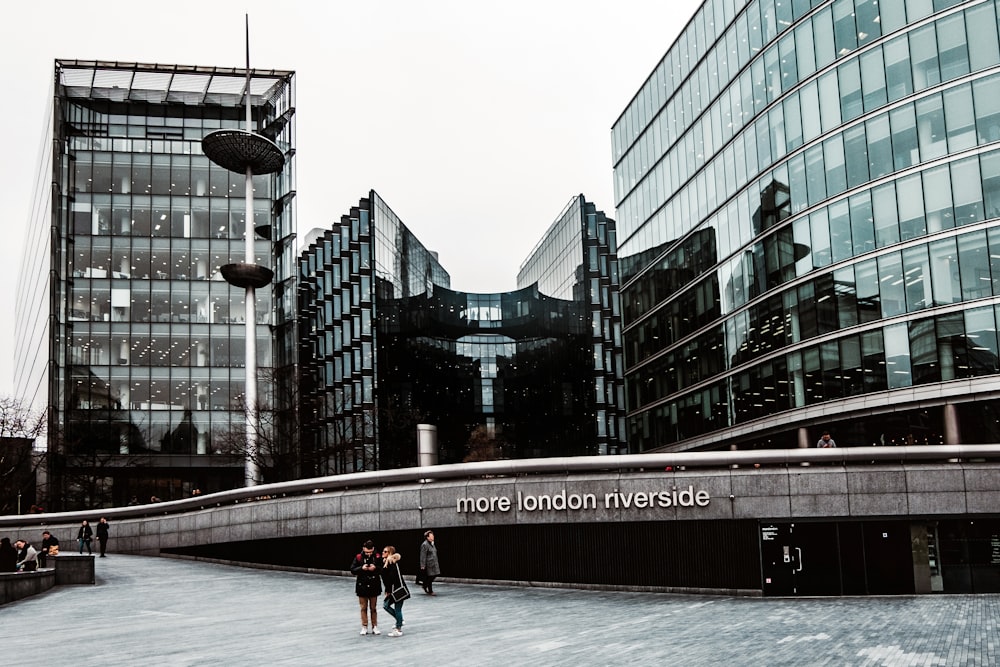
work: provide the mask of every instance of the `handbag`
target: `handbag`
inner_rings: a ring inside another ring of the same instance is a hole
[[[398,603],[410,598],[410,593],[402,577],[398,564],[396,564],[397,578],[398,584],[393,586],[390,592],[390,596],[393,601],[394,602]]]
[[[50,545],[48,549],[48,555],[50,556],[54,556],[58,555],[59,551],[59,546],[57,545]]]

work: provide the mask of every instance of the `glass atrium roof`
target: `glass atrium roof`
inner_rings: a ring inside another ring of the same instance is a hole
[[[188,104],[204,104],[230,106],[240,105],[246,80],[246,69],[232,68],[69,60],[58,60],[58,82],[66,96],[120,101],[177,102]],[[253,105],[271,98],[287,83],[292,71],[252,69],[250,87]]]

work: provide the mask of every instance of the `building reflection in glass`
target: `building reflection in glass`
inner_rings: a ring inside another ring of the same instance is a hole
[[[613,223],[581,197],[574,198],[522,267],[517,291],[494,294],[472,294],[451,290],[449,275],[374,192],[330,230],[317,234],[300,260],[300,360],[304,380],[303,407],[305,448],[312,450],[316,474],[416,465],[416,424],[429,423],[437,425],[441,463],[485,458],[515,458],[624,452],[621,361],[614,337],[620,339]]]

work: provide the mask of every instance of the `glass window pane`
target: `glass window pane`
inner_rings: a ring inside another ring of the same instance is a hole
[[[844,152],[843,135],[839,134],[823,142],[824,165],[826,170],[827,196],[835,195],[846,190],[847,184],[846,166]]]
[[[908,323],[908,328],[910,348],[912,352],[911,360],[913,380],[913,385],[941,381],[941,371],[938,359],[938,352],[935,322],[934,317],[930,317]]]
[[[874,179],[893,172],[893,156],[890,132],[889,114],[881,114],[865,123],[868,148],[869,178]]]
[[[907,312],[912,312],[930,307],[932,295],[931,274],[929,267],[927,246],[921,245],[915,247],[907,248],[902,251],[904,286]]]
[[[948,150],[954,153],[976,145],[975,120],[971,84],[965,84],[960,86],[946,90],[943,94],[946,127]]]
[[[940,20],[936,22],[940,61],[941,81],[947,81],[970,72],[969,54],[966,42],[965,24],[963,15],[959,13]]]
[[[833,61],[836,56],[836,50],[834,46],[834,35],[831,9],[827,7],[815,15],[812,20],[816,55],[816,63],[817,69],[821,69]]]
[[[802,88],[800,92],[800,100],[803,135],[803,139],[807,142],[819,135],[822,131],[820,116],[818,89],[816,82],[811,82]],[[1000,110],[997,114],[998,129],[997,134],[1000,139]]]
[[[792,95],[784,100],[783,105],[785,128],[786,150],[791,151],[803,144],[803,137],[802,124],[799,105],[799,95]],[[971,109],[971,87],[969,90],[969,117],[972,118]]]
[[[969,42],[975,46],[970,51],[970,68],[974,71],[1000,63],[1000,46],[998,42],[997,23],[994,3],[986,3],[965,11],[966,29]]]
[[[962,300],[972,300],[992,296],[992,285],[989,252],[985,230],[968,234],[964,234],[958,237],[958,247]]]
[[[914,89],[918,91],[941,82],[941,75],[938,60],[937,42],[933,23],[909,33],[909,40]]]
[[[951,164],[951,179],[954,202],[956,226],[974,223],[985,219],[982,189],[978,158],[974,156]]]
[[[849,120],[861,115],[864,109],[861,91],[861,83],[860,64],[858,59],[854,59],[837,68],[839,82],[841,113],[843,121]]]
[[[838,58],[857,48],[857,29],[855,25],[854,8],[854,0],[835,0],[832,6],[833,14],[835,41],[835,48]]]
[[[858,45],[863,45],[877,38],[881,35],[881,31],[880,4],[879,0],[855,0],[855,10],[857,29]]]
[[[902,107],[890,111],[890,123],[892,130],[893,163],[896,171],[920,163],[914,107],[908,104]]]
[[[847,174],[847,181],[848,187],[852,188],[869,180],[868,167],[869,158],[867,141],[864,124],[859,124],[845,131],[843,135]]]
[[[900,241],[900,237],[895,188],[895,184],[890,182],[872,190],[876,243],[879,248],[886,247]]]
[[[865,112],[871,111],[887,103],[886,75],[883,59],[883,53],[881,48],[877,48],[862,55],[860,59],[860,65],[864,108]]]
[[[850,212],[848,202],[845,198],[829,206],[829,221],[831,244],[832,262],[838,262],[850,258],[852,254],[852,248]]]
[[[795,50],[797,61],[797,70],[799,78],[806,78],[816,71],[815,53],[814,48],[812,22],[806,21],[799,26],[794,30],[796,48]]]
[[[888,97],[890,101],[900,99],[913,92],[913,83],[910,60],[909,43],[906,34],[891,40],[883,46]]]
[[[906,313],[905,303],[904,280],[901,257],[899,252],[894,252],[877,258],[879,293],[882,319]],[[860,294],[861,288],[861,282],[858,286]]]
[[[916,101],[915,108],[921,160],[928,161],[947,154],[947,146],[943,103],[940,95],[935,95]]]
[[[993,151],[980,156],[980,163],[984,198],[987,215],[990,218],[1000,217],[1000,151]]]
[[[828,265],[831,259],[829,219],[826,209],[814,212],[810,216],[810,231],[812,242],[813,267],[817,268]]]
[[[855,281],[858,305],[858,315],[860,323],[876,321],[881,317],[880,292],[879,287],[877,263],[874,259],[855,264]]]
[[[834,129],[841,123],[840,108],[840,95],[836,69],[821,76],[819,82],[819,91],[820,113],[824,132]]]
[[[911,386],[911,369],[908,330],[907,324],[898,324],[885,327],[884,332],[885,359],[888,383],[890,389]]]
[[[867,191],[850,197],[851,236],[854,256],[856,256],[875,249],[875,233],[871,193]]]
[[[933,278],[933,305],[945,305],[961,301],[961,288],[956,241],[953,237],[932,242],[929,246],[931,267]]]
[[[897,203],[899,214],[900,238],[904,240],[926,235],[926,225],[924,215],[923,193],[920,174],[915,174],[897,181]]]
[[[822,145],[817,145],[806,150],[805,155],[806,176],[808,191],[808,198],[811,205],[819,202],[826,198],[825,173],[823,161],[823,150]]]
[[[965,311],[965,341],[968,354],[969,375],[975,376],[1000,373],[998,361],[997,329],[994,308],[977,308]]]
[[[931,233],[954,227],[954,218],[949,170],[947,165],[943,165],[923,172],[923,184],[927,232]]]
[[[973,82],[973,93],[975,105],[976,125],[980,143],[986,143],[1000,140],[1000,106],[996,102],[1000,97],[1000,75],[996,75]]]

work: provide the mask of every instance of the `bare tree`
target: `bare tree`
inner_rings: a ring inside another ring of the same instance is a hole
[[[36,501],[38,471],[44,457],[35,451],[35,441],[45,433],[45,412],[32,410],[18,399],[7,397],[0,397],[0,514],[10,514],[22,511],[25,505],[33,505]]]
[[[490,433],[485,425],[477,425],[470,434],[467,446],[468,453],[462,462],[492,461],[506,458],[506,452],[508,445],[504,440]]]

